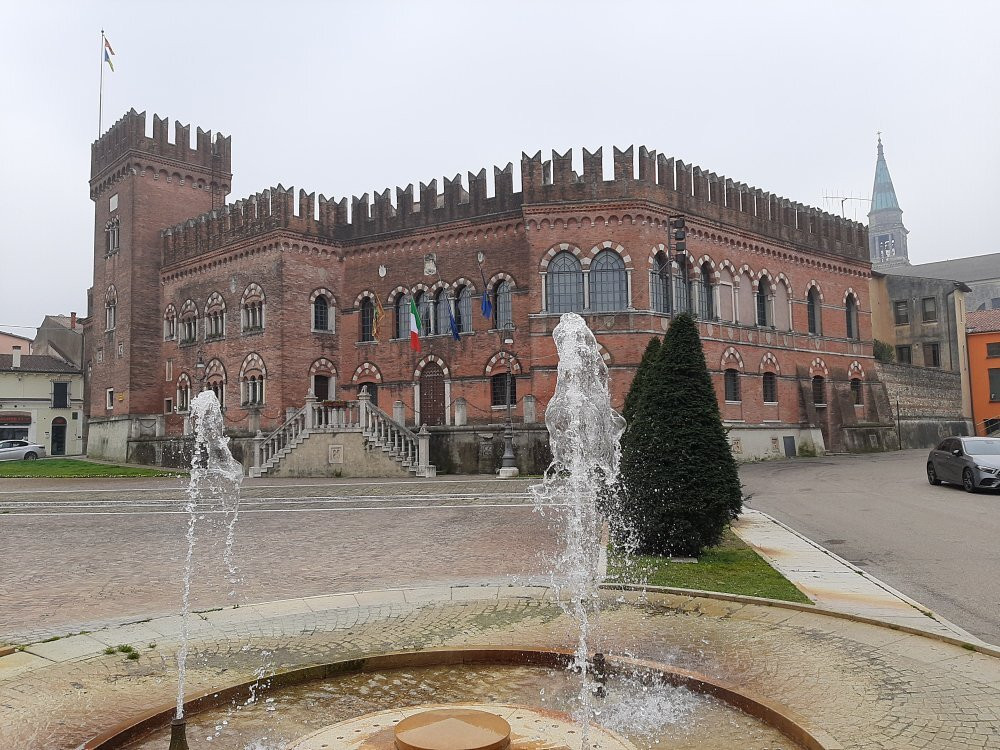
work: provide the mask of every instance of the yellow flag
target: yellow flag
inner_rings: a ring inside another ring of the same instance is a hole
[[[385,316],[385,311],[380,298],[376,293],[375,298],[375,302],[373,315],[372,332],[373,339],[377,342],[379,341],[379,333],[381,323]]]

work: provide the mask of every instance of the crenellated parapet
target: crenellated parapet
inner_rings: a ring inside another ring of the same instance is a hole
[[[196,131],[196,145],[192,149],[190,137],[190,126],[175,122],[173,142],[169,137],[169,119],[153,115],[152,137],[146,136],[146,112],[138,113],[132,108],[98,139],[92,145],[91,180],[95,179],[105,170],[119,161],[123,156],[131,151],[157,156],[169,162],[182,164],[218,175],[228,183],[231,178],[231,137],[217,134],[213,140],[212,133],[199,127]]]
[[[164,265],[200,255],[244,238],[254,237],[276,229],[283,229],[322,240],[333,241],[335,226],[347,224],[347,200],[342,198],[339,202],[320,196],[300,190],[296,207],[294,188],[285,188],[280,184],[274,187],[196,217],[162,231]]]
[[[863,260],[868,254],[867,229],[864,225],[782,197],[649,150],[641,146],[636,160],[633,148],[613,150],[613,179],[603,180],[603,156],[601,148],[592,153],[584,149],[582,155],[583,174],[577,174],[571,167],[571,153],[553,152],[551,160],[543,160],[540,151],[533,155],[521,154],[522,198],[524,205],[625,200],[643,200],[663,206],[670,212],[725,224],[773,238],[806,246],[813,249]]]
[[[622,201],[641,201],[661,206],[664,211],[728,226],[824,252],[861,260],[869,258],[867,228],[861,223],[847,220],[642,147],[636,159],[633,147],[613,150],[613,179],[603,179],[603,149],[582,152],[582,175],[573,170],[571,150],[544,160],[540,151],[531,156],[522,153],[520,192],[514,190],[512,164],[493,168],[494,195],[489,196],[486,169],[468,173],[465,183],[460,174],[444,179],[440,191],[437,178],[415,189],[412,184],[376,192],[337,201],[300,190],[296,209],[294,190],[281,185],[163,231],[165,264],[203,253],[240,238],[250,237],[279,228],[339,244],[366,241],[376,236],[409,231],[456,221],[467,221],[518,213],[536,206]]]

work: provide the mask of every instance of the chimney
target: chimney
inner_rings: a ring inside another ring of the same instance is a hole
[[[77,323],[77,312],[71,312],[70,317],[70,329],[75,330]]]
[[[16,369],[20,368],[21,364],[21,345],[16,345],[12,347],[12,369]]]

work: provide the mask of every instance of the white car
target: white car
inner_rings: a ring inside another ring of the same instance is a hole
[[[32,460],[45,457],[46,453],[45,447],[41,445],[22,440],[7,440],[0,442],[0,461],[9,460]]]

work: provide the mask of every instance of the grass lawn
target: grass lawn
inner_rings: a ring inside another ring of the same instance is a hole
[[[75,459],[52,458],[29,461],[0,461],[0,478],[80,478],[103,477],[161,477],[178,476],[178,473],[163,470],[101,464]]]
[[[664,558],[652,556],[643,556],[633,559],[627,569],[623,568],[622,558],[609,560],[609,581],[641,582],[645,584],[738,594],[803,603],[811,603],[807,597],[727,528],[720,545],[705,550],[696,563],[671,562]]]

